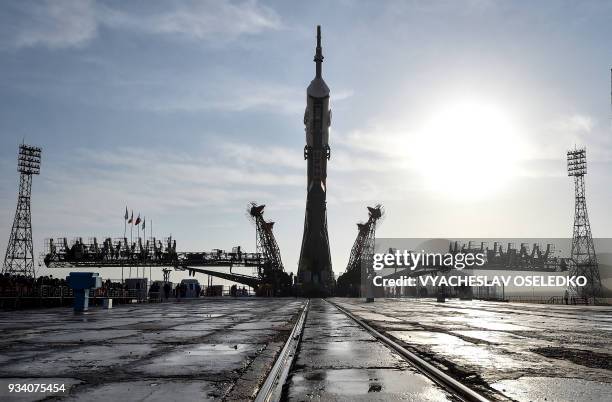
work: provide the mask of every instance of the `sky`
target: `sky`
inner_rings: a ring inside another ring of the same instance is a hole
[[[296,272],[303,226],[306,191],[306,164],[303,159],[305,90],[314,74],[315,25],[322,25],[324,62],[323,75],[331,91],[332,121],[328,170],[328,223],[334,272],[343,273],[357,232],[356,223],[367,219],[366,206],[383,203],[387,215],[378,228],[377,237],[571,237],[573,214],[573,185],[566,172],[565,151],[586,145],[588,161],[587,200],[594,237],[612,237],[609,209],[612,199],[612,152],[610,94],[612,3],[605,1],[309,1],[9,1],[0,3],[0,251],[6,248],[17,197],[16,153],[21,141],[43,147],[41,175],[34,178],[32,212],[36,255],[47,237],[123,237],[125,207],[144,218],[157,237],[175,236],[179,251],[203,251],[240,245],[247,251],[255,249],[255,229],[246,215],[248,201],[266,204],[265,217],[272,220],[286,270]]]

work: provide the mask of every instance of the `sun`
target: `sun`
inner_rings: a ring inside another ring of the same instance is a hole
[[[517,174],[517,163],[521,150],[520,134],[513,120],[507,110],[492,103],[479,100],[465,99],[443,104],[435,108],[425,119],[418,136],[417,147],[414,153],[417,170],[421,173],[427,186],[431,191],[459,200],[471,200],[493,195],[503,188],[508,179]]]

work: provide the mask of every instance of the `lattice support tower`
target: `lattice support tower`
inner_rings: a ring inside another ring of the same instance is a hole
[[[347,266],[346,271],[359,270],[364,256],[367,256],[374,253],[376,224],[382,216],[382,207],[380,204],[373,207],[368,207],[369,214],[369,218],[367,222],[357,224],[358,230],[358,235],[353,245]]]
[[[570,276],[585,276],[588,281],[585,287],[569,288],[573,295],[584,297],[595,297],[601,295],[601,282],[598,264],[588,216],[586,203],[585,182],[584,176],[587,174],[586,155],[586,149],[582,148],[567,151],[567,160],[568,176],[574,177],[575,197],[575,211],[571,252],[571,263]]]
[[[17,275],[22,275],[28,277],[35,277],[31,216],[31,198],[32,176],[40,174],[41,148],[23,144],[19,146],[18,163],[18,170],[20,174],[20,178],[19,191],[16,211],[2,269],[2,274]]]
[[[351,286],[354,288],[364,283],[365,278],[368,272],[367,269],[372,267],[372,260],[375,249],[375,236],[377,225],[383,215],[383,207],[379,204],[374,207],[368,207],[369,217],[366,223],[361,222],[357,224],[358,232],[357,236],[353,245],[351,251],[345,272],[338,280],[338,286],[343,287]]]
[[[284,269],[279,248],[273,232],[274,222],[266,221],[263,217],[263,211],[266,205],[258,205],[254,202],[249,204],[248,212],[256,227],[257,238],[256,243],[257,252],[262,254],[265,262],[269,263],[273,270],[284,271]]]

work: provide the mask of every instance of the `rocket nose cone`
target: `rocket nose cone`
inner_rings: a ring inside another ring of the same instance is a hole
[[[329,96],[330,91],[329,88],[325,82],[321,77],[317,77],[313,79],[308,87],[307,92],[309,96],[321,98]]]

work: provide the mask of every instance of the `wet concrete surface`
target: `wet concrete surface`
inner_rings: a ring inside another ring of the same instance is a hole
[[[447,401],[452,400],[451,396],[407,363],[396,353],[386,347],[332,305],[320,299],[313,299],[307,317],[302,340],[292,372],[288,380],[285,394],[286,400],[293,401]]]
[[[93,401],[112,400],[124,401],[215,400],[246,400],[254,395],[288,336],[305,302],[297,299],[225,298],[151,304],[119,306],[111,310],[93,309],[86,313],[77,315],[67,308],[60,308],[0,313],[0,401],[33,401],[53,397],[65,400]],[[66,391],[57,393],[42,392],[8,393],[8,383],[65,384]]]
[[[378,299],[373,303],[366,303],[359,299],[339,299],[333,300],[373,326],[400,341],[410,349],[425,357],[463,382],[484,393],[497,392],[516,401],[612,401],[612,373],[609,363],[612,359],[612,307],[598,306],[572,306],[449,300],[445,303],[437,303],[431,299]]]

